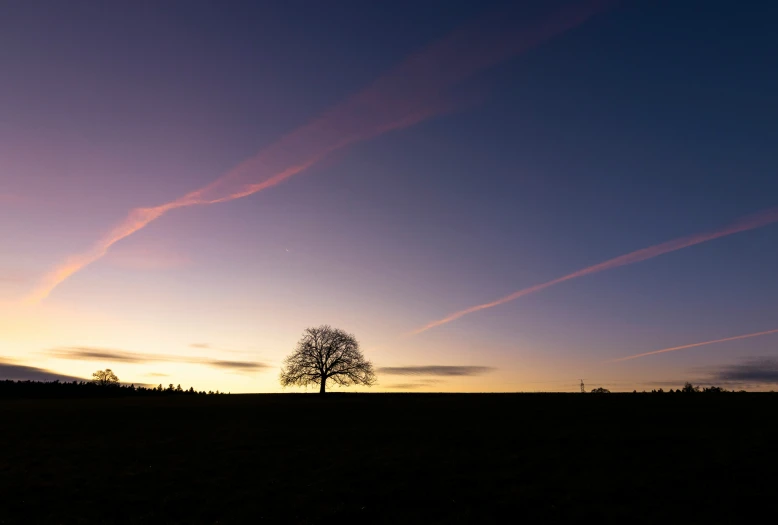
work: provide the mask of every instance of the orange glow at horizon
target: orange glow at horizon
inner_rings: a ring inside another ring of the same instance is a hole
[[[591,0],[555,13],[535,26],[521,30],[506,26],[497,15],[489,19],[497,28],[491,27],[484,20],[453,33],[404,61],[374,82],[371,86],[328,111],[319,118],[287,135],[211,183],[170,202],[158,206],[132,209],[126,218],[85,252],[71,256],[43,277],[26,302],[37,303],[44,299],[61,283],[85,267],[103,257],[113,244],[133,234],[171,210],[188,206],[220,203],[248,196],[274,186],[316,164],[335,151],[395,129],[404,128],[453,109],[446,99],[448,88],[477,72],[492,66],[583,23],[610,3],[599,0]]]
[[[491,302],[481,304],[455,312],[441,319],[432,322],[411,332],[410,335],[416,335],[438,326],[444,325],[471,313],[501,305],[519,298],[569,280],[607,270],[647,260],[668,253],[726,236],[758,228],[778,222],[778,207],[741,219],[730,225],[720,230],[684,237],[646,248],[634,251],[577,271],[559,278],[523,289]]]
[[[619,358],[607,361],[607,362],[612,363],[624,361],[657,354],[697,347],[707,345],[743,339],[778,333],[778,329],[775,329],[766,331],[748,334],[708,341],[667,348],[643,353]]]

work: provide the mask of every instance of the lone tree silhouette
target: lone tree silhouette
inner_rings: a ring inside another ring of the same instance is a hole
[[[119,384],[119,378],[115,375],[111,369],[107,369],[105,370],[99,370],[93,373],[93,379],[95,383],[100,386],[114,386]]]
[[[342,386],[357,385],[372,385],[377,381],[371,363],[365,359],[354,336],[342,330],[332,328],[328,324],[313,328],[308,328],[304,331],[295,351],[285,359],[280,376],[281,386],[305,386],[311,384],[320,384],[320,394],[324,394],[327,380],[331,379],[335,383]]]

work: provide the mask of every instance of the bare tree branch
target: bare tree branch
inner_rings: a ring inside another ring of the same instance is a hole
[[[115,375],[111,369],[106,369],[104,370],[99,370],[93,373],[93,381],[97,384],[101,386],[117,386],[119,383],[119,378]]]
[[[376,380],[372,364],[365,359],[354,336],[339,329],[334,329],[327,324],[314,328],[308,328],[304,331],[295,351],[285,359],[279,380],[282,386],[305,386],[311,384],[320,384],[320,393],[324,393],[328,378],[340,386],[348,386],[356,384],[371,386]]]

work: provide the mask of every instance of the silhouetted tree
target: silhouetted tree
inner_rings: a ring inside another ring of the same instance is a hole
[[[601,393],[599,394],[605,393],[609,393],[611,392],[607,389],[602,387],[600,387],[592,389],[591,393]]]
[[[111,369],[106,369],[104,370],[98,370],[92,374],[94,381],[94,383],[100,386],[117,386],[119,383],[119,378],[115,375]]]
[[[280,376],[281,386],[304,386],[318,383],[320,395],[325,393],[327,380],[331,380],[342,387],[356,384],[369,386],[375,383],[376,379],[371,363],[365,359],[354,336],[342,330],[332,328],[327,325],[306,329],[294,352],[285,359]]]
[[[690,382],[686,382],[683,388],[682,392],[685,393],[695,393],[700,391],[700,387],[698,386],[693,386]]]

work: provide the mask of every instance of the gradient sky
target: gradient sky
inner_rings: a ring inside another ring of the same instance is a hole
[[[778,333],[761,333],[778,329],[778,31],[778,4],[719,1],[405,1],[127,2],[10,0],[0,8],[0,375],[14,378],[89,377],[95,369],[111,367],[123,381],[236,392],[279,392],[278,368],[307,326],[327,323],[353,332],[380,373],[375,391],[574,391],[580,382],[620,390],[678,387],[686,380],[735,388],[770,389],[778,382]],[[576,278],[421,331],[436,320],[644,248],[709,233],[718,238]],[[131,218],[185,198],[185,202],[102,251],[94,248]],[[98,257],[40,294],[60,269],[96,252]],[[760,335],[621,360],[633,355],[756,333]],[[755,220],[760,224],[724,236],[720,231]]]

